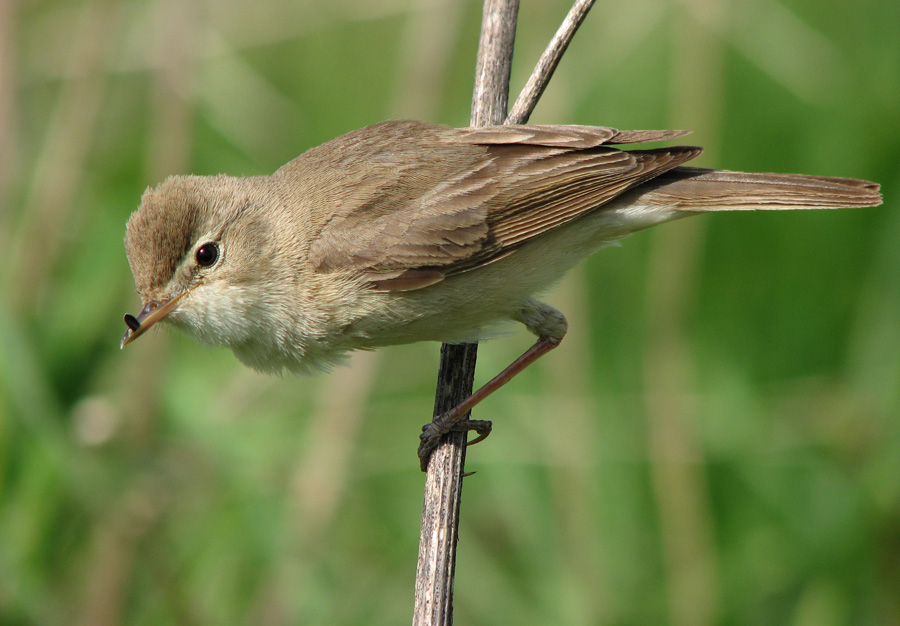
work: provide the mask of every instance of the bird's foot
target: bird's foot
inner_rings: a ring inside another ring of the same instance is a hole
[[[423,472],[427,471],[428,463],[433,452],[441,442],[444,436],[451,432],[462,432],[475,431],[478,435],[475,439],[468,441],[466,445],[473,445],[483,440],[490,434],[492,427],[492,422],[487,420],[458,420],[456,408],[437,417],[430,423],[423,426],[418,453],[421,468]]]

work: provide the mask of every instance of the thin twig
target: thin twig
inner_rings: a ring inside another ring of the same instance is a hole
[[[452,624],[452,606],[461,491],[464,472],[466,433],[451,432],[431,456],[427,471],[416,583],[414,626],[444,626]],[[578,0],[539,62],[516,104],[513,114],[507,117],[508,92],[519,0],[485,0],[471,115],[471,126],[519,123],[526,121],[549,80],[569,42],[594,0]],[[459,404],[472,393],[477,344],[449,345],[445,343],[442,347],[434,416],[439,416]],[[459,418],[468,420],[468,413]]]
[[[526,123],[573,37],[575,33],[591,8],[595,0],[576,0],[556,34],[539,60],[532,73],[505,120],[504,124],[521,124]]]

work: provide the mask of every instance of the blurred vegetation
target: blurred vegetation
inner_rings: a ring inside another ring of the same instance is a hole
[[[897,0],[635,0],[597,3],[531,121],[695,129],[688,141],[707,146],[701,166],[860,177],[882,182],[887,203],[876,209],[788,214],[709,215],[642,232],[594,256],[547,298],[569,315],[572,331],[563,346],[477,409],[495,422],[495,434],[469,455],[456,586],[456,617],[459,624],[900,625],[900,38]],[[265,174],[313,145],[360,126],[394,116],[466,125],[481,9],[476,0],[119,1],[113,0],[0,1],[0,624],[397,624],[410,620],[423,479],[415,455],[419,426],[430,417],[438,346],[405,346],[357,356],[347,368],[314,378],[262,377],[241,367],[228,351],[201,347],[174,333],[155,332],[120,353],[123,313],[139,309],[122,247],[124,224],[144,188],[173,173]],[[523,1],[513,83],[515,93],[568,8],[568,0]],[[481,347],[478,379],[485,380],[531,342],[522,331]]]

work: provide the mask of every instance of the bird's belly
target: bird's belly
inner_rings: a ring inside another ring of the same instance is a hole
[[[363,296],[369,303],[359,308],[366,312],[347,325],[343,334],[348,344],[369,348],[428,340],[455,343],[480,340],[503,334],[504,324],[514,319],[528,299],[549,289],[570,269],[599,248],[632,232],[675,217],[675,213],[631,207],[609,206],[526,243],[504,258],[457,274],[451,274],[438,283],[416,290],[397,292],[370,292]]]

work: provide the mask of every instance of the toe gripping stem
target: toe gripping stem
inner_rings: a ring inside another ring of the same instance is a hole
[[[422,472],[427,471],[429,460],[433,452],[443,440],[444,436],[451,432],[465,432],[474,430],[478,436],[466,444],[472,445],[485,439],[491,433],[492,423],[486,420],[470,420],[465,418],[471,409],[489,395],[501,387],[536,360],[560,344],[561,339],[543,336],[538,338],[535,344],[495,377],[451,410],[435,417],[432,422],[423,426],[418,453]]]

